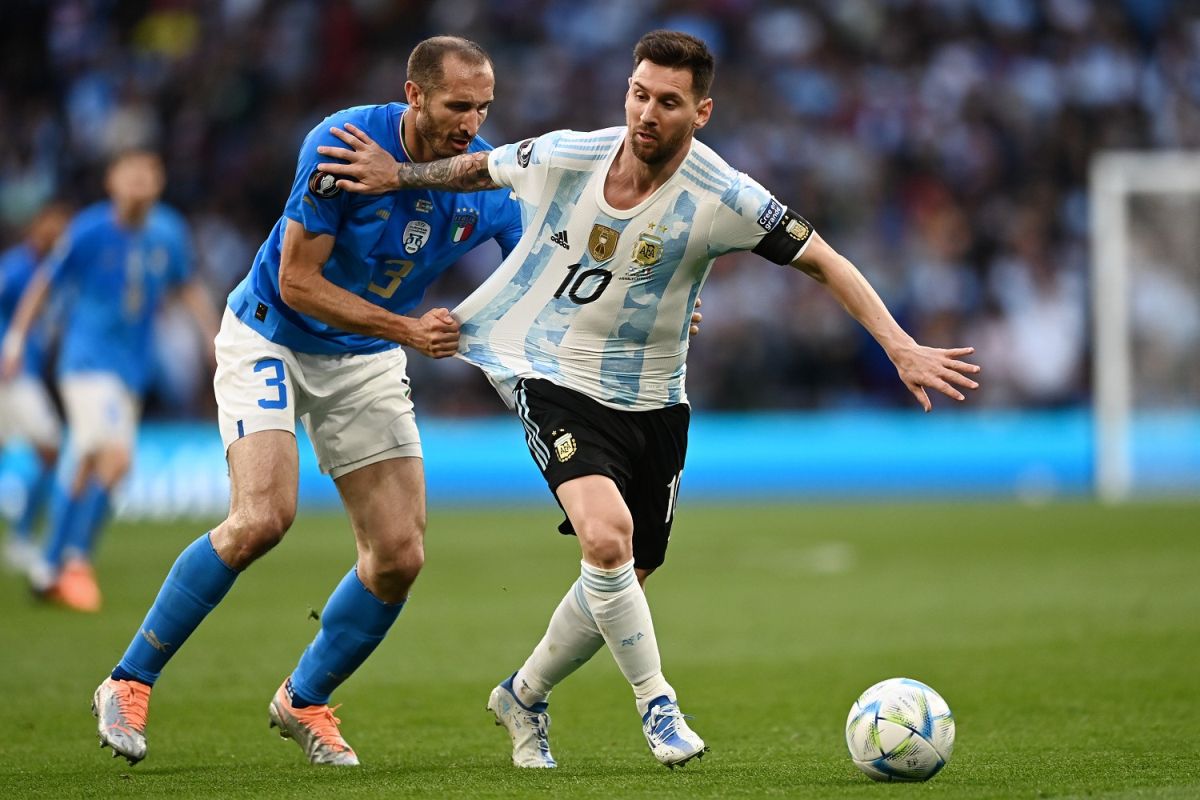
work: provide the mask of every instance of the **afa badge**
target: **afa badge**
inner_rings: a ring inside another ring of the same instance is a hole
[[[612,258],[616,250],[619,232],[612,228],[597,223],[593,225],[588,244],[588,252],[596,262],[603,262]]]
[[[812,232],[811,226],[804,220],[800,218],[795,218],[789,221],[785,229],[788,235],[793,239],[799,242],[804,242],[808,239]]]
[[[568,461],[577,451],[577,444],[572,434],[568,432],[564,432],[554,440],[554,446],[557,459],[561,463]]]
[[[633,260],[638,264],[644,267],[651,267],[662,259],[664,244],[662,238],[646,233],[642,233],[634,246]]]

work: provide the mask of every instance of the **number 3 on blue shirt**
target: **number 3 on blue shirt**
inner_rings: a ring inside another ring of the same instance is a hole
[[[265,383],[267,387],[277,389],[277,396],[272,399],[258,399],[258,405],[264,409],[282,409],[287,407],[287,389],[284,377],[284,365],[280,359],[262,359],[254,365],[255,373],[270,369],[274,374],[266,379]]]

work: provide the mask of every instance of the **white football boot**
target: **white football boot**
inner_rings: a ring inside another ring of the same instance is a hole
[[[512,675],[491,691],[486,708],[495,714],[496,725],[506,727],[512,741],[512,762],[515,766],[525,768],[555,768],[557,764],[550,751],[548,741],[550,718],[547,712],[548,703],[543,702],[527,707],[518,700],[513,689]]]
[[[650,749],[659,762],[670,768],[683,765],[694,758],[701,758],[707,749],[703,741],[688,725],[676,702],[664,695],[652,700],[643,719],[643,730]]]

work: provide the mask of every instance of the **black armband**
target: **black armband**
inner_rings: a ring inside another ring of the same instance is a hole
[[[795,259],[812,235],[813,229],[810,223],[790,209],[786,209],[776,223],[753,249],[753,252],[779,265],[788,265]]]

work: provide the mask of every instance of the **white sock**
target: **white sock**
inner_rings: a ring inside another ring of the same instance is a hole
[[[514,677],[513,686],[517,699],[527,707],[547,700],[552,689],[590,659],[605,642],[584,603],[581,584],[578,579],[568,591],[552,615],[546,633]]]
[[[674,701],[675,693],[662,675],[661,662],[648,602],[637,580],[632,559],[623,566],[607,570],[582,562],[580,585],[584,599],[595,623],[622,673],[633,687],[639,713],[645,715],[650,700],[665,694]]]

